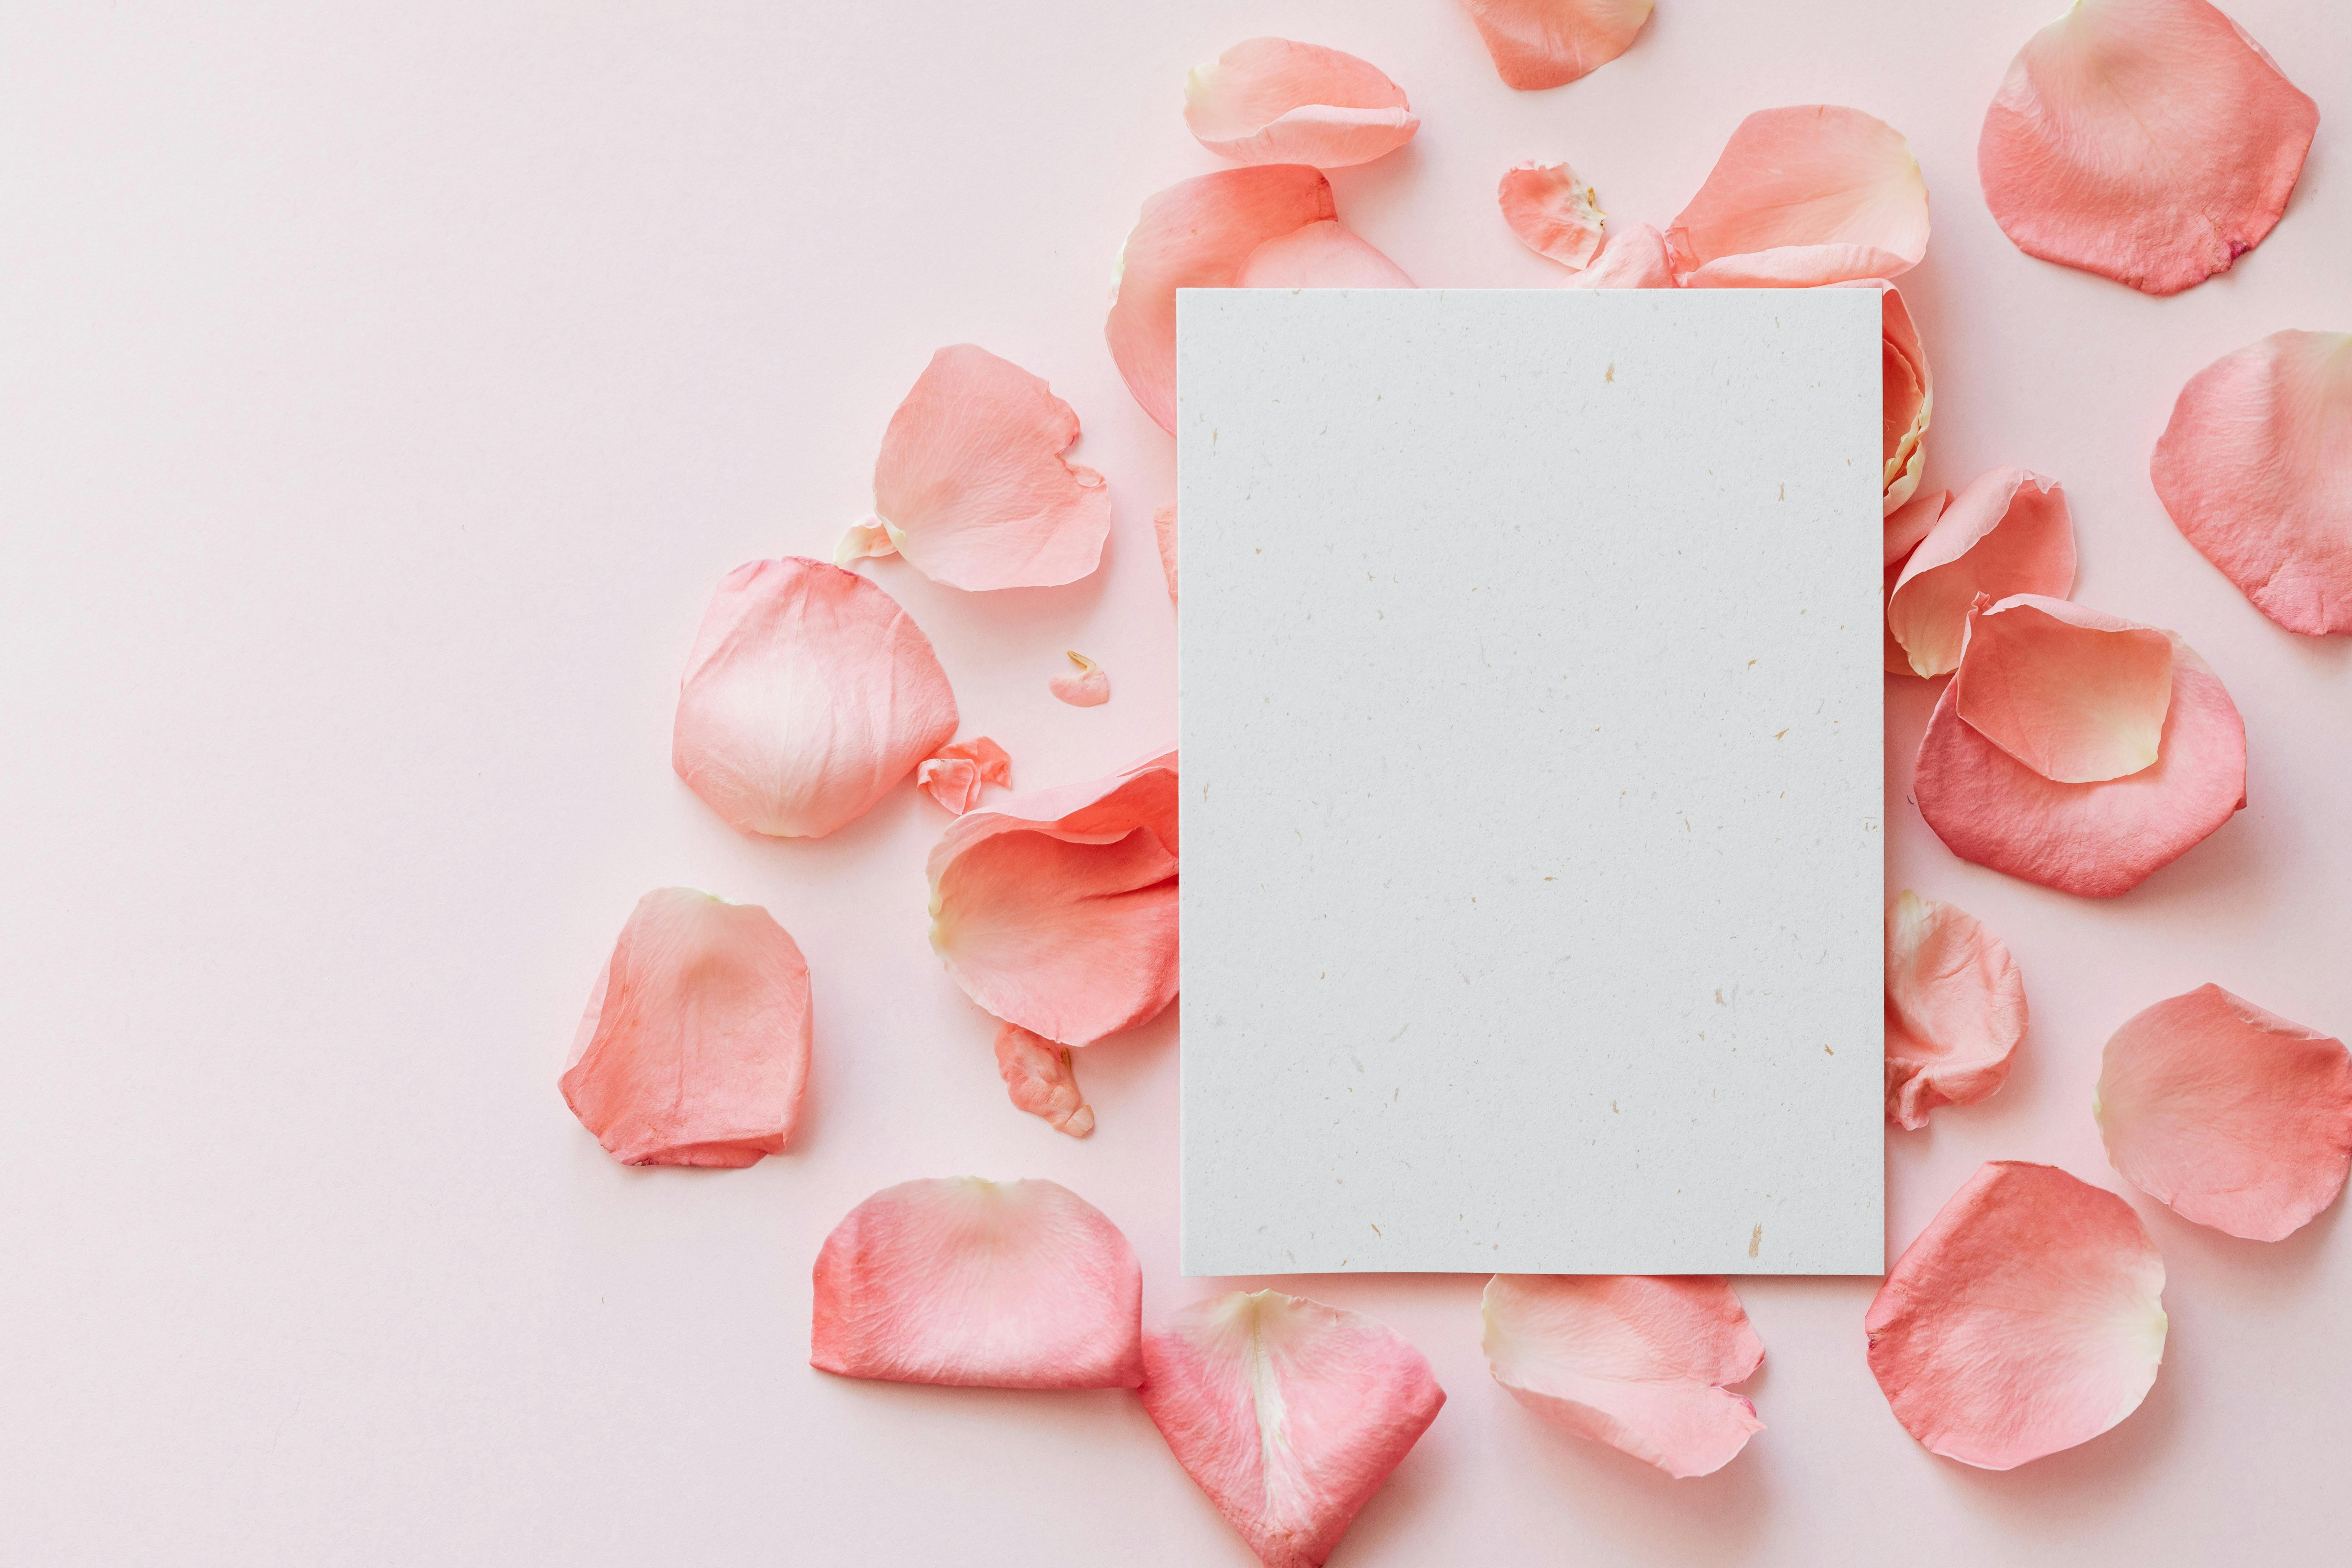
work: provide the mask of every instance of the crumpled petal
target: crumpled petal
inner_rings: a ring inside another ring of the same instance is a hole
[[[1654,8],[1654,0],[1464,0],[1505,84],[1520,90],[1549,89],[1578,79],[1623,53],[1642,29]]]
[[[1665,232],[1676,275],[1685,285],[1789,287],[1895,277],[1921,260],[1928,240],[1927,192],[1918,165],[1901,132],[1861,110],[1832,105],[1809,105],[1756,111],[1738,125],[1701,188]]]
[[[2299,1228],[2335,1201],[2352,1168],[2352,1055],[2340,1041],[2284,1019],[2210,984],[2157,1004],[2130,1018],[2106,1045],[2094,1108],[2111,1162],[2122,1175],[2189,1220],[2253,1240],[2278,1241]]]
[[[1932,377],[1921,338],[1897,288],[1885,279],[1858,279],[1836,286],[1877,288],[1882,294],[1883,506],[1889,517],[1913,499],[1925,461],[1924,440],[1933,412]]]
[[[1576,1435],[1611,1445],[1679,1479],[1710,1474],[1727,1463],[1762,1426],[1750,1401],[1724,1385],[1744,1382],[1757,1371],[1765,1352],[1731,1286],[1721,1277],[1569,1276],[1496,1275],[1485,1291],[1483,1347],[1496,1380],[1538,1416]]]
[[[1349,1525],[1434,1418],[1445,1397],[1421,1352],[1392,1331],[1361,1314],[1270,1290],[1230,1293],[1189,1304],[1145,1340],[1142,1402],[1178,1460],[1268,1568],[1316,1568],[1327,1560]]]
[[[811,990],[807,967],[793,940],[761,907],[730,903],[693,889],[669,888],[648,892],[635,906],[595,984],[559,1085],[568,1106],[614,1158],[625,1163],[742,1168],[786,1147],[799,1115],[812,1045]]]
[[[2151,475],[2157,492],[2180,531],[2264,614],[2289,630],[2311,636],[2352,631],[2352,333],[2286,331],[2230,354],[2199,373],[2184,388],[2152,458]]]
[[[957,984],[984,1010],[1056,1042],[1079,1046],[1154,1017],[1178,994],[1178,754],[1171,750],[1103,779],[1009,797],[956,818],[929,856],[931,942]]]
[[[1153,523],[1158,551],[1171,605],[1178,601],[1177,510],[1173,502],[1155,510]]]
[[[1981,595],[1969,616],[1966,652],[1954,680],[1956,714],[1995,744],[2046,778],[2063,783],[2096,783],[2127,776],[2155,763],[2172,684],[2172,648],[2168,634],[2058,599],[2021,594],[1995,605]]]
[[[926,637],[886,591],[859,574],[802,556],[745,563],[724,577],[707,610],[682,679],[673,739],[673,763],[677,774],[722,817],[741,830],[780,837],[823,837],[864,814],[926,757],[952,737],[959,721],[952,691]]]
[[[1385,155],[1411,139],[1419,126],[1402,89],[1369,62],[1335,49],[1274,37],[1255,37],[1229,47],[1214,64],[1193,68],[1185,82],[1186,125],[1205,148],[1222,156],[1246,164],[1300,163],[1326,169],[1361,163]]]
[[[1153,420],[1172,433],[1175,417],[1175,311],[1178,289],[1233,287],[1244,262],[1265,241],[1336,216],[1329,183],[1319,171],[1304,164],[1266,164],[1220,171],[1179,183],[1148,198],[1121,253],[1115,298],[1106,323],[1106,336],[1115,362],[1137,402]]]
[[[1049,682],[1049,689],[1055,697],[1066,704],[1078,707],[1098,706],[1108,701],[1109,695],[1108,675],[1095,661],[1071,649],[1065,654],[1076,668],[1076,672],[1055,676]]]
[[[2132,775],[2103,783],[2053,782],[2007,753],[1958,714],[1958,682],[1946,686],[1917,753],[1913,793],[1924,819],[1957,856],[2005,873],[2082,896],[2110,897],[2125,893],[2210,834],[2245,804],[2245,743],[2242,720],[2216,675],[2176,634],[2167,633],[2173,653],[2172,684],[2156,763]]]
[[[1886,517],[1884,527],[1885,559],[1882,596],[1882,625],[1885,668],[1889,672],[1908,676],[1916,675],[1886,619],[1885,607],[1910,556],[1948,507],[1951,492],[1938,491],[1914,499]]]
[[[815,1263],[811,1365],[841,1375],[900,1382],[1034,1389],[1133,1388],[1142,1381],[1140,1267],[1126,1237],[1106,1215],[1055,1182],[1039,1179],[1001,1182],[959,1177],[907,1182],[880,1191],[861,1203],[829,1234]]]
[[[2175,294],[2229,267],[2266,236],[2284,210],[2315,132],[2318,109],[2235,22],[2203,0],[2083,0],[2033,36],[2018,54],[1987,112],[1979,144],[1979,170],[1987,203],[2000,226],[2026,254],[2104,275],[2155,295]]]
[[[1888,603],[1888,623],[1916,674],[1928,677],[1950,673],[1959,663],[1970,608],[1980,593],[2000,599],[2024,593],[2063,599],[2073,587],[2076,561],[2070,513],[2062,486],[2021,468],[1990,469],[1957,494],[1908,560]]]
[[[1945,1104],[1972,1104],[1988,1098],[2004,1084],[2028,1022],[2027,1001],[2019,972],[2007,948],[1973,917],[1951,904],[1922,899],[1907,889],[1888,905],[1885,920],[1885,1076],[1887,1120],[1909,1130],[1926,1127],[1932,1110]]]
[[[1607,233],[1597,257],[1582,269],[1563,281],[1562,288],[1654,289],[1677,287],[1664,237],[1654,226],[1635,222]]]
[[[1249,255],[1234,279],[1234,286],[1244,288],[1335,289],[1410,289],[1413,280],[1379,250],[1333,219],[1307,225],[1266,241]]]
[[[985,736],[949,744],[918,765],[917,786],[952,814],[960,815],[975,805],[986,783],[1010,787],[1010,757],[997,742]]]
[[[1014,1024],[1002,1024],[994,1042],[995,1059],[1013,1104],[1073,1137],[1084,1138],[1092,1132],[1096,1121],[1076,1083],[1070,1047],[1045,1039]]]
[[[898,542],[888,524],[877,516],[869,516],[849,527],[836,546],[833,558],[835,565],[846,567],[858,559],[885,558],[898,554]]]
[[[1565,163],[1547,164],[1526,161],[1505,172],[1498,187],[1498,203],[1503,216],[1518,238],[1532,250],[1573,269],[1584,268],[1601,252],[1606,218],[1597,205],[1596,192]]]

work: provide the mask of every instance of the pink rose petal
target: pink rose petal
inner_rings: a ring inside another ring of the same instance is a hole
[[[1985,118],[1979,147],[1979,179],[1994,218],[2020,248],[2032,256],[2102,274],[2153,294],[2173,294],[2226,268],[2266,236],[2283,211],[2317,127],[2317,108],[2235,22],[2203,0],[2083,0],[2032,37],[2016,57]]]
[[[806,963],[792,938],[760,907],[730,903],[694,889],[672,888],[650,891],[636,904],[594,986],[560,1086],[568,1106],[614,1158],[625,1163],[742,1168],[786,1147],[799,1114],[812,1044],[811,991]]]
[[[2025,879],[2084,896],[2108,897],[2123,894],[2203,839],[2245,804],[2245,747],[2243,723],[2218,677],[2177,635],[2168,633],[2173,654],[2172,685],[2155,765],[2105,784],[2053,782],[2006,752],[1958,714],[1958,682],[1946,686],[1918,752],[1913,792],[1924,819],[1956,856]]]
[[[1171,503],[1155,510],[1153,523],[1158,551],[1171,605],[1178,600],[1177,508]]]
[[[1988,471],[1956,495],[1908,560],[1888,603],[1888,623],[1916,673],[1930,677],[1948,673],[1958,666],[1970,608],[1980,593],[2000,599],[2022,593],[2063,598],[2073,586],[2076,563],[2071,516],[2060,484],[2014,468]]]
[[[1010,757],[1000,745],[986,736],[947,745],[918,766],[917,786],[952,814],[960,815],[972,808],[987,784],[1010,786]]]
[[[929,856],[931,942],[954,980],[984,1010],[1055,1041],[1076,1046],[1147,1021],[1165,1008],[1178,991],[1178,868],[1177,755],[1170,751],[1103,779],[1010,797],[957,818]]]
[[[1484,1346],[1494,1377],[1529,1410],[1571,1433],[1612,1446],[1679,1479],[1710,1474],[1727,1463],[1762,1426],[1749,1400],[1724,1386],[1746,1381],[1759,1366],[1765,1349],[1727,1279],[1718,1277],[1561,1276],[1496,1275],[1484,1292]]]
[[[1109,699],[1109,682],[1107,673],[1094,661],[1072,649],[1065,654],[1076,668],[1075,672],[1055,676],[1049,682],[1049,689],[1057,699],[1069,705],[1078,707],[1100,706]]]
[[[1586,268],[1564,280],[1563,288],[1655,289],[1677,287],[1663,235],[1647,224],[1633,223],[1608,233],[1596,258]]]
[[[1411,1344],[1369,1317],[1271,1290],[1218,1296],[1181,1309],[1144,1342],[1143,1405],[1179,1461],[1268,1568],[1316,1568],[1326,1562],[1354,1516],[1380,1488],[1435,1416],[1445,1397],[1425,1360]]]
[[[1334,220],[1309,224],[1266,241],[1249,255],[1234,279],[1235,287],[1307,289],[1409,289],[1414,286],[1411,279],[1380,251]]]
[[[1882,293],[1883,339],[1882,342],[1884,510],[1890,516],[1914,498],[1925,459],[1924,441],[1933,410],[1932,377],[1921,338],[1897,288],[1881,279],[1865,279],[1841,286],[1878,288]]]
[[[2352,1168],[2352,1058],[2341,1041],[2284,1019],[2210,984],[2148,1007],[2128,1020],[2106,1045],[2094,1108],[2111,1162],[2122,1175],[2189,1220],[2251,1240],[2276,1241],[2294,1232],[2335,1201]]]
[[[2167,634],[2063,601],[2021,594],[1995,606],[1981,595],[1969,614],[1965,655],[1954,680],[1955,711],[1963,721],[2042,776],[2061,783],[2095,783],[2125,777],[2155,764],[2172,685],[2172,643]]]
[[[1951,493],[1947,490],[1920,495],[1886,515],[1884,529],[1884,566],[1900,568],[1932,530],[1948,506]],[[1909,674],[1907,660],[1903,668]]]
[[[1930,1112],[1941,1104],[1976,1104],[2001,1088],[2027,1026],[2028,1008],[2020,973],[2006,947],[1975,919],[1951,904],[1922,899],[1906,889],[1889,904],[1885,919],[1885,1060],[1887,1120],[1909,1130],[1926,1127]]]
[[[1401,88],[1368,62],[1335,49],[1273,37],[1256,37],[1228,48],[1214,64],[1193,68],[1185,83],[1186,124],[1204,147],[1223,157],[1247,164],[1299,163],[1326,169],[1361,163],[1385,155],[1411,139],[1420,124]]]
[[[1232,288],[1244,264],[1264,242],[1336,216],[1328,182],[1319,171],[1304,164],[1269,164],[1225,170],[1178,183],[1148,199],[1121,254],[1116,296],[1106,323],[1106,336],[1115,362],[1137,402],[1162,428],[1173,431],[1175,414],[1175,307],[1180,287]]]
[[[1685,284],[1702,286],[1801,286],[1896,276],[1920,261],[1928,240],[1927,192],[1918,165],[1903,136],[1883,121],[1853,109],[1825,104],[1760,110],[1748,116],[1736,130],[1699,192],[1665,231],[1676,275]]]
[[[1501,213],[1518,238],[1530,249],[1573,269],[1580,269],[1591,262],[1601,250],[1606,221],[1592,189],[1565,163],[1548,164],[1530,162],[1516,164],[1503,175],[1497,191]]]
[[[821,837],[856,818],[955,733],[959,717],[950,684],[923,633],[883,589],[855,573],[805,558],[748,563],[723,578],[704,616],[682,680],[673,741],[673,764],[679,776],[723,818],[743,831],[782,837]]]
[[[1868,1362],[1898,1421],[1929,1451],[1982,1468],[2004,1470],[2082,1443],[2111,1428],[2137,1408],[2157,1374],[2166,1339],[2163,1264],[2138,1217],[2123,1199],[2049,1165],[1997,1161],[1981,1166],[1899,1258],[1867,1312]]]
[[[994,1043],[996,1063],[1013,1105],[1075,1138],[1085,1138],[1094,1130],[1095,1119],[1076,1081],[1071,1047],[1050,1041],[1009,1022],[1001,1026]]]
[[[1139,1265],[1123,1233],[1102,1214],[1060,1184],[1045,1180],[992,1181],[961,1177],[907,1182],[880,1191],[856,1207],[828,1236],[815,1263],[811,1365],[840,1375],[888,1381],[1032,1389],[1135,1387],[1142,1379]]]
[[[2287,629],[2307,635],[2352,632],[2352,333],[2287,331],[2273,334],[2205,368],[2184,387],[2150,465],[2155,489],[2181,532],[2267,616]]]
[[[1504,83],[1520,90],[1549,89],[1573,81],[1622,54],[1641,30],[1654,8],[1653,0],[1464,0]]]

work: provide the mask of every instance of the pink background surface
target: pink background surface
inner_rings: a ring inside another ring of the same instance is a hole
[[[877,568],[937,642],[973,731],[1003,741],[1027,786],[1095,774],[1171,734],[1172,632],[1148,520],[1172,490],[1172,445],[1126,396],[1099,338],[1111,261],[1145,195],[1214,165],[1178,118],[1182,68],[1265,32],[1358,51],[1404,83],[1426,125],[1402,154],[1335,177],[1341,216],[1425,284],[1536,285],[1558,275],[1504,229],[1492,189],[1513,160],[1570,157],[1619,218],[1670,219],[1746,110],[1822,100],[1869,109],[1910,135],[1935,197],[1930,259],[1904,283],[1937,368],[1931,485],[2013,462],[2063,479],[2077,511],[2085,602],[2184,633],[2229,683],[2250,730],[2252,808],[2130,897],[2086,903],[1955,862],[1902,801],[1929,689],[1889,681],[1889,882],[1962,903],[2007,938],[2025,972],[2035,1026],[2001,1095],[1889,1141],[1890,1247],[1900,1248],[1981,1159],[2041,1158],[2115,1187],[2087,1109],[2103,1039],[2137,1007],[2210,979],[2332,1032],[2352,1028],[2349,649],[2278,631],[2191,552],[2149,491],[2146,458],[2186,376],[2275,328],[2350,326],[2352,22],[2323,0],[2239,0],[2231,6],[2328,117],[2284,225],[2231,274],[2168,301],[2022,258],[1992,226],[1973,176],[1978,121],[2009,58],[2057,0],[1667,0],[1630,55],[1564,90],[1510,93],[1449,0],[1005,4],[14,6],[0,20],[0,1537],[26,1563],[1248,1563],[1128,1394],[1039,1395],[845,1383],[805,1367],[810,1264],[825,1230],[869,1190],[919,1173],[1048,1174],[1108,1210],[1144,1258],[1149,1318],[1220,1285],[1176,1276],[1176,1016],[1084,1056],[1100,1131],[1075,1144],[1006,1105],[979,1016],[927,952],[921,857],[945,818],[909,787],[822,843],[751,842],[705,811],[667,768],[673,686],[708,591],[742,559],[826,549],[859,513],[881,426],[935,345],[971,339],[1047,375],[1087,423],[1077,458],[1109,474],[1118,513],[1105,572],[1069,589],[969,596]],[[2234,1242],[2136,1198],[2170,1268],[2168,1360],[2145,1407],[2109,1436],[2008,1476],[1934,1459],[1892,1421],[1862,1357],[1865,1279],[1743,1283],[1769,1358],[1750,1389],[1769,1426],[1725,1472],[1685,1483],[1538,1425],[1486,1375],[1474,1277],[1302,1278],[1278,1283],[1381,1316],[1429,1354],[1452,1400],[1341,1547],[1339,1563],[2315,1563],[2344,1550],[2352,1275],[2340,1205],[2283,1245]],[[735,1174],[620,1169],[567,1116],[553,1081],[593,974],[637,894],[673,882],[765,903],[809,953],[820,1014],[809,1110],[792,1152]],[[1045,693],[1066,646],[1102,659],[1117,695],[1081,712]]]

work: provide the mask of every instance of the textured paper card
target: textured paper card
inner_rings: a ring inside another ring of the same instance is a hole
[[[1878,1274],[1882,1268],[1882,800],[1879,300],[1873,289],[1612,291],[1184,291],[1179,300],[1183,1265],[1188,1275],[1391,1270]]]

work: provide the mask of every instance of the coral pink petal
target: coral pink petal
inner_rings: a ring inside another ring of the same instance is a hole
[[[2180,531],[2263,613],[2287,629],[2307,635],[2352,632],[2352,333],[2287,331],[2227,356],[2193,376],[2180,395],[2150,464],[2155,489]]]
[[[1681,1479],[1709,1474],[1727,1464],[1762,1426],[1750,1402],[1725,1386],[1746,1381],[1759,1366],[1765,1350],[1729,1283],[1718,1277],[1552,1276],[1496,1275],[1483,1300],[1484,1349],[1496,1380],[1541,1418],[1579,1436],[1606,1443]]]
[[[1865,1316],[1869,1363],[1898,1421],[1930,1451],[1981,1468],[2003,1470],[2090,1440],[2136,1410],[2158,1374],[2166,1339],[2163,1265],[2140,1220],[2125,1200],[2049,1165],[1998,1161],[1983,1164],[1902,1255]]]
[[[1155,510],[1153,523],[1159,555],[1171,605],[1178,600],[1177,510],[1172,503]]]
[[[2000,599],[2024,593],[2063,598],[2073,586],[2076,562],[2070,512],[2060,484],[2017,468],[2000,468],[1980,476],[1955,496],[1910,557],[1888,602],[1888,622],[1916,674],[1930,677],[1948,673],[1959,664],[1970,609],[1980,594]]]
[[[1049,680],[1049,689],[1061,701],[1075,707],[1094,707],[1108,702],[1110,693],[1108,677],[1097,663],[1075,651],[1065,654],[1076,668],[1074,672],[1057,676]]]
[[[1194,68],[1185,81],[1185,122],[1203,146],[1223,157],[1248,164],[1298,163],[1327,169],[1360,163],[1383,156],[1410,140],[1420,124],[1401,88],[1367,61],[1335,49],[1273,37],[1256,37],[1228,48],[1214,64]]]
[[[959,815],[972,808],[987,784],[1010,786],[1010,756],[989,737],[978,737],[971,741],[949,744],[917,767],[917,785],[950,812]]]
[[[1504,83],[1520,90],[1549,89],[1574,81],[1625,52],[1654,10],[1654,0],[1464,0]]]
[[[2252,1240],[2276,1241],[2294,1232],[2336,1200],[2352,1167],[2352,1057],[2341,1041],[2285,1020],[2210,984],[2155,1005],[2129,1019],[2106,1044],[2095,1108],[2111,1163],[2123,1176],[2188,1219]]]
[[[560,1086],[568,1106],[614,1158],[626,1163],[742,1167],[785,1148],[799,1115],[812,1044],[811,989],[806,963],[792,938],[760,907],[730,903],[693,889],[671,888],[649,892],[636,904],[595,984]]]
[[[1061,455],[1080,434],[1076,416],[1038,376],[973,344],[940,349],[890,420],[875,468],[876,510],[898,554],[932,579],[967,590],[1057,585],[1096,571],[1110,523],[1109,496],[1100,473],[1066,462]]]
[[[1268,1568],[1314,1568],[1325,1563],[1350,1522],[1432,1423],[1445,1397],[1424,1358],[1412,1345],[1370,1318],[1307,1300],[1263,1290],[1216,1297],[1184,1307],[1145,1342],[1141,1399],[1174,1456]]]
[[[1678,279],[1700,286],[1801,286],[1894,277],[1919,262],[1928,240],[1927,195],[1921,171],[1904,137],[1882,121],[1848,107],[1815,105],[1759,110],[1741,121],[1700,190],[1665,232]]]
[[[1124,1235],[1104,1215],[1064,1187],[1046,1179],[998,1182],[962,1177],[908,1182],[885,1189],[858,1205],[829,1235],[815,1263],[811,1365],[843,1375],[887,1381],[1037,1389],[1132,1388],[1142,1381],[1139,1265]]]
[[[1498,202],[1505,219],[1527,247],[1575,270],[1591,264],[1601,248],[1605,222],[1593,191],[1565,162],[1549,165],[1524,162],[1505,172],[1498,188]]]
[[[1177,755],[1171,751],[1100,780],[1011,797],[957,818],[929,857],[931,942],[957,983],[982,1009],[1054,1041],[1078,1046],[1148,1020],[1163,1009],[1178,992],[1178,868]]]
[[[1950,491],[1938,491],[1918,496],[1885,517],[1883,565],[1892,568],[1901,567],[1931,531],[1950,502]]]
[[[1224,170],[1181,182],[1148,199],[1121,254],[1116,296],[1106,323],[1106,336],[1115,362],[1137,402],[1164,430],[1175,428],[1175,295],[1180,287],[1232,288],[1244,264],[1265,241],[1336,216],[1329,183],[1318,170],[1289,163]]]
[[[948,680],[923,633],[883,588],[852,572],[803,557],[746,563],[723,578],[704,616],[683,678],[672,741],[675,771],[714,810],[740,830],[781,837],[821,837],[858,817],[955,732],[959,716]]]
[[[1921,338],[1897,288],[1881,279],[1863,279],[1838,286],[1878,288],[1882,295],[1883,475],[1883,509],[1890,517],[1914,498],[1925,459],[1924,441],[1933,409],[1932,377]]]
[[[2202,0],[2083,0],[2038,33],[2019,52],[1987,112],[1979,144],[1979,170],[1987,203],[2003,231],[2029,255],[2106,276],[2152,294],[2173,294],[2226,268],[2267,235],[2284,210],[2315,132],[2318,109],[2231,18]]]
[[[1924,1128],[1933,1109],[1945,1104],[1974,1104],[2001,1088],[2027,1026],[2028,1009],[2021,975],[2006,947],[1972,917],[1950,904],[1923,899],[1906,889],[1889,904],[1885,923],[1886,1119],[1907,1129]]]
[[[1089,1135],[1096,1121],[1076,1083],[1070,1047],[1050,1041],[1009,1022],[1000,1026],[993,1047],[997,1064],[1013,1106],[1045,1121],[1052,1127],[1079,1139]]]
[[[1663,235],[1649,225],[1635,223],[1608,233],[1596,258],[1589,265],[1565,280],[1563,287],[1606,289],[1655,289],[1677,287]]]
[[[1411,279],[1377,249],[1334,220],[1324,220],[1271,238],[1250,254],[1234,278],[1236,287],[1307,289],[1409,289],[1414,286]]]
[[[2164,633],[2060,600],[2019,595],[1995,608],[1982,597],[1969,615],[1965,655],[1954,680],[1955,711],[1963,721],[2042,776],[2062,783],[2098,783],[2133,774],[2155,763],[2172,684],[2172,642]]]

